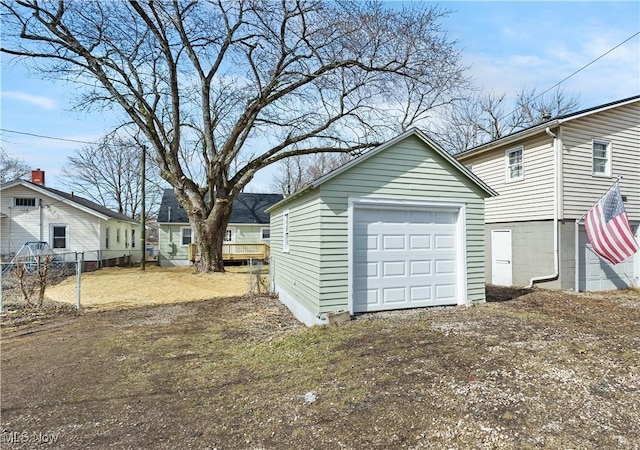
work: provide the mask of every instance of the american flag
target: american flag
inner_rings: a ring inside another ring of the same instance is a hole
[[[588,212],[585,219],[585,226],[589,240],[593,249],[598,255],[614,264],[618,264],[640,250],[639,246],[631,230],[625,209],[617,182]]]

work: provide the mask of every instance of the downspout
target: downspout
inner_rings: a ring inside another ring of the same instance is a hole
[[[574,241],[574,259],[575,263],[574,276],[574,291],[578,293],[580,288],[579,285],[579,275],[580,271],[579,262],[579,230],[580,230],[579,226],[582,219],[583,218],[575,219],[574,232],[575,236]]]
[[[552,274],[534,277],[530,279],[529,284],[524,288],[528,289],[533,287],[536,282],[556,280],[559,275],[559,267],[558,218],[558,193],[559,189],[558,176],[558,157],[559,153],[558,149],[559,141],[557,136],[551,132],[549,127],[546,127],[545,131],[549,136],[553,137],[554,182],[553,215],[553,233],[554,273]]]

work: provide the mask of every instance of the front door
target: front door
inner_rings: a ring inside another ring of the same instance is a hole
[[[492,284],[502,286],[512,286],[512,255],[511,230],[492,230],[491,235],[492,263]]]

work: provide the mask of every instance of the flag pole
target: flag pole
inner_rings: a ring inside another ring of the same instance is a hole
[[[618,175],[615,181],[609,188],[596,202],[597,203],[601,199],[606,196],[609,191],[614,188],[616,184],[618,184],[621,179],[623,179],[623,175]],[[591,208],[581,216],[576,222],[577,224],[581,224],[585,223],[583,221],[586,216],[589,212]]]

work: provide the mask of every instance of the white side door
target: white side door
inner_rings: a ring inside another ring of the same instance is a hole
[[[492,284],[502,286],[512,286],[512,243],[511,230],[492,230],[491,235],[492,263]]]

